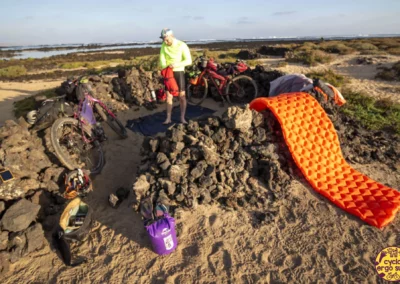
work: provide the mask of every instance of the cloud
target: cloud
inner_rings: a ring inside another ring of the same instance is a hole
[[[237,20],[236,24],[252,24],[255,22],[251,20],[247,17],[241,17]]]
[[[24,19],[26,20],[30,20],[34,19],[34,16],[25,16]]]
[[[296,13],[296,11],[278,11],[280,12],[276,12],[271,15],[275,16],[283,16],[290,15]]]

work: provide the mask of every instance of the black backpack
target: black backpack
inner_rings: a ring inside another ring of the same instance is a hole
[[[76,85],[73,80],[69,79],[65,80],[67,81],[62,82],[60,87],[56,88],[56,90],[55,91],[58,96],[66,95],[66,101],[75,103],[79,103],[78,102],[76,94]]]
[[[63,99],[49,99],[44,101],[37,111],[35,125],[34,123],[33,129],[37,131],[45,129],[49,127],[60,117],[72,117],[74,114],[73,106],[67,102]]]

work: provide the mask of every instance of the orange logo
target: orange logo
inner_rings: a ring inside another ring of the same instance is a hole
[[[400,248],[396,247],[389,247],[382,250],[377,256],[375,262],[375,266],[378,273],[380,277],[388,281],[400,281]]]

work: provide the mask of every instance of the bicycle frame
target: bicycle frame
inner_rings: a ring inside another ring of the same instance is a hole
[[[203,77],[207,80],[212,82],[218,92],[219,95],[224,99],[226,99],[224,97],[228,95],[227,91],[223,92],[224,89],[226,88],[227,84],[230,80],[229,76],[225,76],[221,75],[207,67],[205,67],[198,77],[197,84],[201,84]],[[217,80],[221,81],[220,82],[219,86],[216,82],[216,79]],[[236,81],[232,83],[237,86],[237,85]],[[197,62],[198,58],[194,61]]]
[[[107,107],[101,100],[97,99],[92,96],[87,92],[85,94],[85,98],[80,101],[78,107],[78,111],[74,113],[74,118],[78,120],[80,125],[90,125],[90,128],[91,127],[97,123],[93,112],[95,104],[99,104],[106,110],[108,114],[114,118],[116,118],[115,114],[107,108]],[[81,126],[82,136],[85,143],[92,143],[95,139],[91,140],[86,138],[84,134],[83,128]],[[91,108],[89,109],[84,109],[84,103],[87,102],[87,106]]]
[[[198,81],[200,83],[203,77],[208,80],[211,81],[217,90],[220,96],[224,96],[227,95],[222,92],[222,91],[226,86],[227,81],[228,83],[228,78],[225,77],[216,73],[216,72],[209,69],[210,68],[205,68],[201,73],[199,76]],[[220,85],[217,84],[215,79],[220,80]]]

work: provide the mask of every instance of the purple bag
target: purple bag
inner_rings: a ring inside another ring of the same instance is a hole
[[[82,108],[81,117],[82,118],[89,124],[92,125],[96,124],[96,120],[94,115],[92,106],[91,106],[90,102],[86,97],[82,104]]]
[[[175,227],[175,221],[172,217],[165,213],[164,218],[163,218],[145,227],[146,229],[152,244],[154,252],[160,255],[165,255],[170,253],[176,249],[177,245],[177,241]]]

